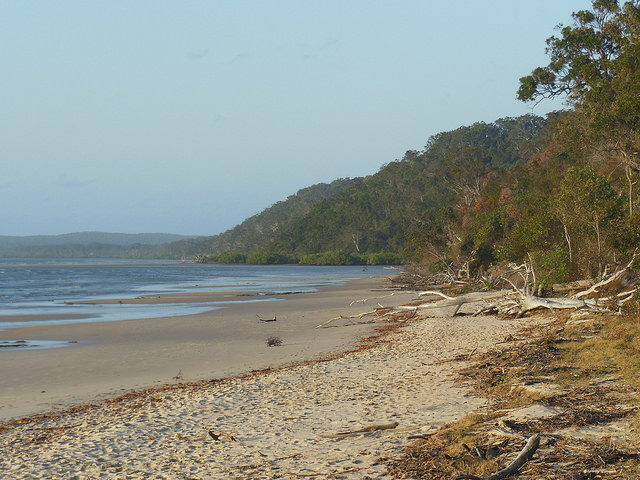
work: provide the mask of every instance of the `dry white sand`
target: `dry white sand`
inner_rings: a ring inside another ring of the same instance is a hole
[[[451,373],[464,364],[451,361],[456,355],[485,350],[519,328],[521,320],[505,321],[490,317],[436,317],[411,319],[369,348],[326,361],[314,362],[207,384],[195,384],[169,389],[158,388],[73,412],[5,424],[0,433],[0,478],[157,479],[386,478],[386,468],[378,459],[399,454],[411,435],[426,433],[479,407],[484,401],[469,395],[468,391],[454,385]],[[183,373],[195,371],[193,378],[212,378],[269,365],[279,365],[346,348],[369,327],[343,327],[314,329],[315,325],[341,314],[350,314],[367,310],[367,303],[406,304],[413,296],[403,295],[372,300],[386,295],[377,284],[360,280],[343,291],[336,289],[312,295],[294,309],[304,321],[299,329],[287,327],[284,314],[275,322],[257,325],[252,318],[242,327],[250,342],[249,351],[240,339],[226,351],[233,356],[235,347],[248,355],[243,364],[217,369],[212,362],[198,369],[185,359]],[[163,367],[155,370],[152,357],[140,368],[151,377],[138,373],[116,381],[130,388],[132,379],[149,385],[163,371],[165,380],[184,363],[159,359]],[[137,345],[138,337],[116,342],[110,337],[104,342],[120,355],[113,359],[111,374],[137,368],[127,356],[140,360],[128,344]],[[202,325],[195,335],[182,332],[179,341],[193,346],[194,350],[207,348],[207,339],[196,338],[206,330]],[[398,427],[337,438],[333,435],[395,422]],[[264,338],[268,332],[281,335],[286,345],[266,348]],[[153,357],[163,349],[144,344]],[[97,366],[77,366],[84,376]],[[363,298],[371,300],[350,306],[351,301]],[[118,322],[131,328],[136,322]],[[208,432],[221,436],[216,441]],[[200,361],[208,357],[198,352]],[[262,307],[261,316],[269,316]],[[433,310],[430,315],[444,314]],[[103,379],[97,385],[108,385]]]

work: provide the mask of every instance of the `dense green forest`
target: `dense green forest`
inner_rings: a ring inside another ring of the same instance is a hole
[[[452,216],[442,215],[428,218],[429,229],[412,228],[409,239],[419,257],[433,261],[432,270],[463,271],[471,275],[487,271],[494,265],[510,261],[532,263],[541,276],[542,286],[574,278],[599,276],[608,268],[626,259],[640,244],[640,220],[637,189],[640,169],[638,128],[640,121],[640,9],[637,2],[628,2],[619,8],[616,2],[594,1],[593,10],[573,13],[574,25],[561,28],[560,35],[547,40],[550,65],[534,69],[531,75],[522,78],[518,96],[522,101],[536,101],[544,98],[562,96],[567,99],[569,109],[550,116],[546,127],[538,139],[538,151],[512,170],[500,175],[489,175],[469,203],[453,205]]]
[[[235,227],[218,235],[202,239],[192,247],[196,253],[251,252],[262,249],[280,235],[284,226],[297,221],[307,215],[314,204],[333,197],[361,179],[338,179],[328,184],[320,183],[300,190],[283,201],[278,202],[259,213],[247,219]]]

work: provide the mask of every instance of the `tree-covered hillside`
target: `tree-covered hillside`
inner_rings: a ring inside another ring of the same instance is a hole
[[[479,123],[433,136],[421,152],[409,151],[402,160],[384,165],[377,174],[359,180],[340,193],[313,206],[303,218],[280,227],[280,234],[264,248],[263,260],[299,259],[312,262],[319,255],[331,261],[362,261],[382,252],[402,254],[405,261],[424,262],[434,274],[440,272],[446,279],[491,275],[491,269],[507,262],[529,262],[539,273],[539,286],[573,278],[600,275],[626,259],[640,246],[640,200],[637,186],[640,181],[640,3],[594,0],[592,9],[573,13],[574,25],[561,27],[558,35],[547,40],[550,62],[522,78],[518,96],[523,102],[563,96],[570,107],[545,119],[529,115],[518,118],[506,118],[490,124]]]
[[[407,233],[431,217],[449,209],[454,205],[472,206],[483,185],[493,177],[524,163],[539,147],[537,142],[546,121],[539,117],[528,115],[517,118],[505,118],[489,124],[481,123],[436,135],[429,139],[424,151],[408,151],[402,160],[386,164],[374,175],[344,184],[342,190],[312,205],[305,214],[277,224],[278,229],[271,229],[272,238],[256,235],[255,229],[235,228],[241,240],[232,245],[225,245],[224,251],[242,253],[262,250],[280,260],[303,259],[308,262],[310,256],[338,252],[360,255],[393,254],[397,261],[407,252]],[[208,260],[244,260],[242,255],[218,255]],[[252,220],[257,221],[264,213]],[[209,251],[219,253],[219,249]]]
[[[338,179],[330,183],[320,183],[300,190],[283,201],[278,202],[259,213],[247,219],[235,227],[218,235],[205,239],[197,246],[201,249],[196,253],[249,252],[262,249],[281,233],[284,226],[303,218],[310,210],[314,204],[333,197],[346,189],[359,179]]]
[[[442,133],[430,138],[423,152],[409,151],[401,161],[392,162],[382,167],[375,175],[359,181],[338,195],[313,207],[305,217],[289,226],[272,245],[271,249],[306,254],[334,250],[350,250],[366,253],[392,252],[404,253],[406,245],[406,234],[413,224],[457,202],[472,203],[483,185],[492,175],[508,170],[521,163],[534,151],[532,147],[544,123],[540,117],[525,116],[499,120],[490,124],[479,123],[449,132]]]

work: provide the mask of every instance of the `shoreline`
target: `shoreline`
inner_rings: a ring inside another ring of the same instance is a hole
[[[348,282],[343,285],[323,288],[316,292],[282,295],[279,301],[231,303],[223,308],[196,314],[183,316],[19,328],[0,332],[0,341],[14,341],[28,338],[43,341],[74,342],[68,347],[49,349],[14,349],[0,352],[2,363],[0,381],[0,422],[51,411],[61,411],[72,406],[121,395],[126,392],[183,381],[189,382],[240,375],[247,372],[315,358],[334,352],[347,350],[374,329],[370,324],[337,329],[315,329],[316,325],[336,316],[364,311],[382,301],[391,306],[403,303],[412,296],[406,292],[389,296],[387,277],[370,277]],[[268,347],[265,340],[270,336],[281,337],[283,346]],[[259,318],[271,318],[276,315],[278,322],[261,322]],[[163,301],[152,297],[146,301]]]

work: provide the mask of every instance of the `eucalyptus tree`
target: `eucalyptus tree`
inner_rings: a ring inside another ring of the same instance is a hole
[[[539,101],[546,98],[564,97],[582,120],[581,127],[583,138],[602,151],[609,152],[617,158],[617,163],[624,169],[627,185],[627,201],[629,214],[633,215],[634,201],[634,187],[640,167],[640,0],[627,1],[620,5],[616,0],[593,0],[591,9],[573,13],[574,26],[565,26],[560,29],[560,35],[550,37],[547,41],[547,53],[551,59],[547,66],[535,68],[531,74],[520,79],[518,98],[523,101]]]
[[[595,258],[597,262],[598,274],[602,274],[603,268],[603,252],[605,229],[620,216],[619,199],[605,176],[599,175],[589,166],[570,168],[561,182],[559,190],[553,199],[554,210],[563,226],[570,257],[572,257],[572,238],[585,238],[591,233],[595,238],[596,253]],[[590,263],[594,258],[584,255],[590,260],[586,263]]]

